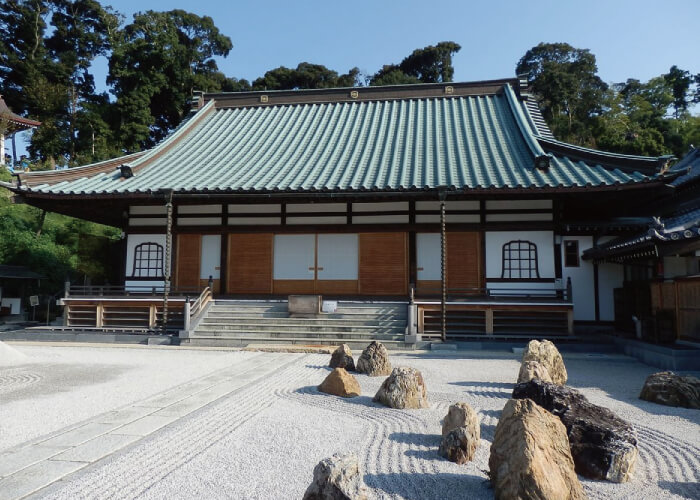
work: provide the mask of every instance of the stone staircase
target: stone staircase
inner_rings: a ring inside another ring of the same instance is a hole
[[[181,344],[208,346],[243,346],[254,344],[331,345],[348,344],[354,348],[363,348],[374,339],[380,341],[390,348],[412,348],[413,344],[405,344],[405,332],[407,324],[407,303],[397,302],[361,302],[339,301],[336,312],[311,318],[290,317],[287,308],[287,301],[216,300],[205,313],[205,315],[187,337],[181,338]]]

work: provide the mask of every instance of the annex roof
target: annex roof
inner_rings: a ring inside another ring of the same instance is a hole
[[[392,192],[438,190],[567,190],[574,188],[625,186],[659,180],[660,159],[612,154],[572,146],[555,140],[516,79],[467,83],[411,85],[303,91],[251,92],[204,95],[199,101],[199,108],[175,131],[159,145],[146,152],[58,172],[20,173],[16,192],[60,196],[132,195],[172,190],[176,193],[365,192]]]
[[[9,131],[20,130],[24,130],[40,126],[41,122],[22,117],[11,111],[1,96],[0,97],[0,120],[7,122]]]

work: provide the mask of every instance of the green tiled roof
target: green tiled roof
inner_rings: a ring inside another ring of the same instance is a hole
[[[124,179],[115,168],[119,160],[96,165],[71,169],[70,177],[22,174],[22,190],[51,194],[107,194],[152,192],[170,189],[180,192],[228,192],[399,191],[441,188],[468,189],[561,188],[617,185],[650,181],[649,168],[657,159],[638,158],[639,169],[615,167],[615,161],[607,165],[603,153],[588,162],[582,154],[564,155],[560,146],[550,157],[550,168],[541,170],[534,168],[535,157],[545,154],[549,137],[541,137],[526,106],[521,103],[512,88],[506,84],[498,92],[482,95],[442,96],[332,102],[316,102],[219,107],[213,98],[167,139],[150,151],[124,159],[133,169],[134,177]]]

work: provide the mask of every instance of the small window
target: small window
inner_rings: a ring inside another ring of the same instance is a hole
[[[530,241],[520,240],[515,240],[504,244],[502,250],[502,278],[513,279],[535,279],[539,278],[538,266],[537,249],[536,245]]]
[[[163,249],[162,245],[155,243],[149,242],[136,245],[134,253],[134,260],[132,277],[162,277],[163,273]]]
[[[579,242],[576,240],[565,240],[564,243],[564,257],[565,267],[580,267],[579,250]]]

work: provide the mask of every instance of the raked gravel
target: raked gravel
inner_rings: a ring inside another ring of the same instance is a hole
[[[0,451],[53,432],[92,417],[137,401],[223,368],[254,354],[237,351],[208,351],[168,349],[156,347],[111,347],[8,344],[4,344],[25,357],[22,364],[15,363],[11,366],[0,366]]]
[[[501,411],[512,390],[520,365],[515,356],[507,353],[461,352],[456,354],[391,354],[392,364],[416,367],[423,372],[432,407],[420,410],[395,410],[382,407],[370,400],[385,378],[356,375],[364,393],[360,398],[344,399],[319,393],[316,387],[330,371],[326,366],[330,356],[314,354],[286,354],[278,371],[241,389],[173,423],[125,449],[40,492],[40,498],[65,499],[88,498],[93,499],[300,498],[310,482],[316,462],[337,452],[354,452],[359,456],[370,498],[406,498],[411,499],[450,498],[493,499],[487,477],[489,446]],[[582,480],[588,498],[656,499],[661,498],[700,498],[700,410],[664,407],[637,399],[646,376],[658,370],[621,355],[565,355],[570,385],[579,389],[594,403],[607,406],[635,425],[639,435],[640,458],[632,482],[621,484]],[[461,466],[439,457],[440,423],[451,403],[465,400],[480,414],[482,440],[474,461]],[[243,353],[206,353],[183,350],[182,367],[206,363],[210,369],[214,364],[231,362]],[[159,370],[171,371],[176,364],[168,364],[169,351],[145,351],[139,355],[152,360]],[[111,390],[134,391],[139,383],[122,373],[119,384],[112,380]],[[72,402],[56,395],[53,403],[65,410]],[[123,352],[108,350],[132,361],[133,351]],[[74,390],[78,393],[89,392],[93,386],[86,384]],[[107,390],[110,380],[97,383]],[[97,352],[89,359],[110,354]],[[123,366],[122,362],[112,358],[112,364]],[[142,365],[135,371],[148,372]]]

